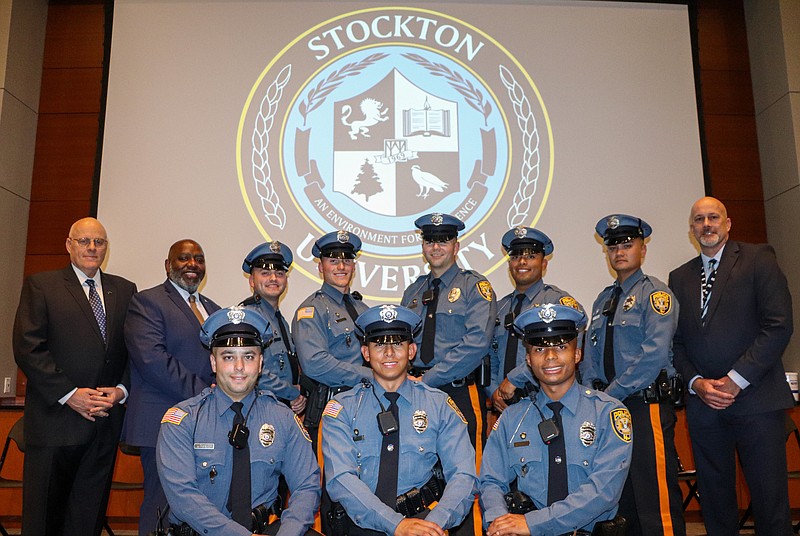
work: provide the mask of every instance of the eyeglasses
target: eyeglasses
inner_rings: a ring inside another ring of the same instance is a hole
[[[104,247],[108,244],[108,240],[103,238],[85,238],[87,237],[79,238],[75,238],[69,237],[69,241],[70,240],[77,243],[81,248],[88,248],[93,241],[95,247],[100,248]]]

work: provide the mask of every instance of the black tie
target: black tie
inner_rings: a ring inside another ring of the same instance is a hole
[[[518,339],[516,332],[512,329],[507,330],[509,331],[506,345],[504,365],[504,377],[508,376],[509,372],[515,368],[517,363]],[[513,317],[516,318],[520,314],[525,296],[525,293],[519,293],[515,298],[516,302],[513,311]]]
[[[252,530],[252,513],[250,460],[249,445],[245,440],[243,448],[233,448],[233,454],[232,471],[228,501],[227,505],[232,514],[232,519],[247,529]],[[233,421],[233,426],[244,424],[245,420],[242,413],[243,404],[239,402],[233,402],[230,407],[235,413]]]
[[[438,292],[441,281],[438,277],[431,281],[432,289],[428,289],[432,292],[430,299],[426,305],[426,317],[425,315],[422,337],[422,343],[420,351],[421,358],[424,364],[428,364],[434,359],[434,346],[436,330],[436,313],[438,302]]]
[[[398,430],[392,433],[383,436],[381,451],[378,481],[376,488],[376,496],[385,504],[395,509],[397,501],[397,492],[398,472],[399,452],[400,448],[399,441],[400,435],[399,426],[400,422],[397,401],[400,395],[395,392],[386,392],[385,395],[390,402],[388,410],[393,414],[398,425]]]
[[[614,336],[614,329],[613,324],[619,299],[622,291],[620,285],[615,285],[611,300],[604,306],[604,312],[607,316],[607,319],[604,342],[604,371],[607,383],[611,383],[615,377],[614,350],[613,342]]]
[[[275,314],[282,340],[287,353],[292,375],[292,384],[297,386],[299,379],[299,367],[298,358],[291,348],[290,336],[289,336],[286,323],[279,310],[275,310]]]
[[[705,318],[710,300],[711,293],[716,276],[716,259],[710,259],[708,263],[708,269],[707,273],[701,263],[702,276],[701,285],[701,319],[705,324]]]
[[[344,304],[349,316],[350,316],[354,323],[359,315],[354,303],[353,298],[351,294],[344,294]]]
[[[101,299],[96,289],[95,282],[92,278],[85,281],[89,288],[89,302],[104,341],[107,342],[106,323],[106,316]]]
[[[559,430],[559,435],[549,443],[548,447],[549,465],[548,490],[548,506],[567,497],[568,493],[568,482],[566,452],[565,448],[564,433],[560,412],[563,407],[562,403],[558,402],[551,402],[546,405],[553,411],[553,419]]]

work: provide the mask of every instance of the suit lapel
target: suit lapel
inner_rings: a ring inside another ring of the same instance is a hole
[[[709,324],[713,316],[723,294],[732,271],[739,257],[739,246],[737,242],[729,241],[725,246],[712,290],[706,318],[706,324]]]
[[[165,291],[172,301],[187,318],[191,322],[199,326],[199,322],[190,308],[188,303],[183,298],[179,292],[175,289],[171,282],[168,279],[164,284]]]
[[[114,330],[110,327],[114,325],[117,310],[116,309],[118,289],[113,280],[101,272],[103,291],[103,296],[106,315],[106,330],[108,341],[108,346],[111,346],[111,340]]]
[[[67,290],[73,297],[97,336],[102,343],[103,339],[99,326],[92,310],[87,297],[71,265],[63,271],[65,286]]]
[[[693,289],[690,293],[690,308],[693,312],[695,321],[698,325],[702,325],[701,314],[701,288],[702,282],[701,278],[702,260],[699,255],[692,263],[688,275],[689,280],[686,288]],[[681,301],[681,307],[685,306]]]

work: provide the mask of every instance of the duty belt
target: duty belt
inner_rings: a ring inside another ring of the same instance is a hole
[[[269,523],[269,516],[272,515],[278,517],[282,514],[283,506],[282,501],[280,495],[271,505],[267,506],[266,503],[254,507],[252,511],[252,530],[254,534],[266,534],[265,530]],[[167,534],[174,536],[201,536],[185,522],[180,524],[170,524]]]
[[[428,482],[419,488],[414,488],[403,494],[398,496],[395,510],[406,517],[411,517],[426,510],[432,504],[440,499],[443,493],[445,487],[445,483],[444,479],[435,474]]]
[[[474,371],[465,377],[454,381],[450,383],[454,388],[458,388],[467,385],[471,385],[475,383],[476,376]],[[428,371],[432,367],[412,367],[409,371],[409,375],[418,378],[422,377],[423,374]]]

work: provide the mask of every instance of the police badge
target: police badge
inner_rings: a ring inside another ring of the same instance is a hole
[[[636,301],[636,299],[635,295],[629,295],[625,300],[623,306],[623,311],[627,311],[631,309],[635,305]]]
[[[517,227],[514,231],[515,236],[518,238],[525,238],[527,234],[527,228],[523,227]]]
[[[271,242],[269,247],[271,252],[273,253],[280,254],[281,250],[280,245],[277,241],[272,241],[274,242]]]
[[[263,424],[259,431],[259,440],[263,447],[268,447],[273,444],[275,437],[275,428],[270,424]]]
[[[386,323],[390,323],[397,318],[397,313],[396,306],[387,304],[386,305],[382,305],[379,314],[380,319]]]
[[[619,226],[620,222],[619,217],[615,215],[614,216],[610,216],[607,220],[607,224],[610,229],[615,229]]]
[[[458,300],[461,295],[461,289],[456,287],[456,288],[451,289],[448,295],[448,301],[452,303]]]
[[[553,308],[553,304],[547,304],[542,308],[540,310],[538,315],[543,322],[549,323],[556,319],[557,312]]]
[[[427,428],[428,424],[428,418],[426,412],[423,410],[416,410],[413,415],[413,426],[416,431],[420,434],[424,432]]]
[[[596,434],[596,428],[594,424],[585,420],[580,427],[579,436],[582,444],[586,447],[590,446],[595,440]]]
[[[341,230],[337,232],[337,241],[341,243],[347,243],[349,240],[349,233],[345,231]]]
[[[243,307],[237,306],[232,306],[227,313],[227,317],[230,322],[234,324],[238,324],[244,321],[246,315]]]
[[[431,223],[436,226],[442,225],[443,221],[443,217],[441,213],[433,213],[431,216]]]

